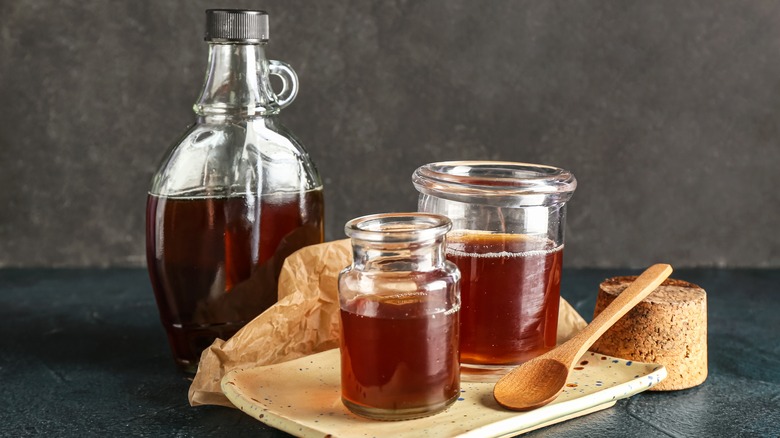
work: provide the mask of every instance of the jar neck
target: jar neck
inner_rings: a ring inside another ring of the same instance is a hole
[[[201,95],[194,107],[195,113],[204,118],[231,118],[278,114],[279,108],[269,80],[269,64],[266,58],[263,44],[235,44],[210,42],[209,47],[209,57],[207,73]]]
[[[433,240],[412,242],[392,243],[370,242],[354,239],[352,240],[353,258],[353,268],[364,271],[429,271],[442,267],[446,261],[445,254],[445,238],[443,235]]]

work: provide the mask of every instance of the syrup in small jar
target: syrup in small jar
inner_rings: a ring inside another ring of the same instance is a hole
[[[455,265],[446,260],[444,251],[445,235],[451,222],[443,216],[417,213],[376,214],[347,222],[346,233],[352,239],[354,263],[341,273],[339,280],[342,331],[341,340],[341,371],[342,401],[353,413],[369,418],[383,420],[398,420],[428,416],[444,410],[458,398],[460,385],[458,352],[459,338],[459,273]]]

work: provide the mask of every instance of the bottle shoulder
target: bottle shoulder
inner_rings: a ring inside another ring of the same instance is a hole
[[[240,188],[256,190],[266,193],[277,191],[303,191],[321,188],[322,184],[317,170],[308,153],[301,143],[274,118],[259,117],[217,121],[201,118],[183,133],[181,137],[171,146],[153,178],[150,194],[169,195],[206,189],[231,193]]]
[[[278,157],[304,157],[308,160],[308,152],[298,139],[275,118],[258,117],[223,121],[217,122],[202,118],[188,128],[172,147],[187,152],[221,149],[220,153],[261,154],[266,159],[272,159]]]

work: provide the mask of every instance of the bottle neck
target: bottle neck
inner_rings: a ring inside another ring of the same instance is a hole
[[[354,268],[363,271],[429,271],[439,268],[444,265],[445,260],[444,235],[436,239],[424,242],[402,243],[383,243],[362,241],[353,239],[352,243]]]
[[[269,80],[269,63],[265,56],[263,44],[229,44],[211,42],[209,46],[209,58],[206,78],[201,95],[194,107],[195,113],[204,118],[230,118],[278,114],[279,108]]]

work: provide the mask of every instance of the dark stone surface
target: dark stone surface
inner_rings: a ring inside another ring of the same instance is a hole
[[[165,149],[193,119],[191,108],[201,86],[206,58],[203,10],[209,7],[263,7],[271,12],[271,57],[289,62],[299,73],[302,88],[298,99],[283,114],[283,120],[307,145],[327,184],[327,238],[339,238],[345,220],[366,213],[415,209],[416,194],[409,181],[412,170],[425,162],[449,159],[498,159],[553,164],[573,170],[581,183],[569,209],[567,264],[572,267],[644,266],[662,260],[677,266],[780,267],[780,233],[775,232],[780,208],[780,172],[775,171],[780,158],[780,4],[769,0],[727,1],[496,1],[476,3],[462,0],[356,2],[287,0],[185,1],[7,0],[0,2],[0,196],[0,266],[139,266],[143,264],[144,201],[149,179]]]
[[[236,410],[220,407],[188,407],[186,394],[190,381],[174,368],[145,271],[136,269],[80,270],[0,269],[0,425],[0,436],[234,436],[275,437],[287,436]],[[662,393],[643,393],[620,402],[608,410],[532,432],[528,437],[598,436],[603,437],[648,436],[698,437],[703,436],[778,436],[780,432],[780,326],[780,304],[776,298],[780,270],[678,270],[673,276],[699,284],[708,291],[709,315],[709,377],[703,385],[688,390]],[[627,270],[565,270],[564,295],[588,320],[592,314],[598,283],[607,276],[635,273]]]

